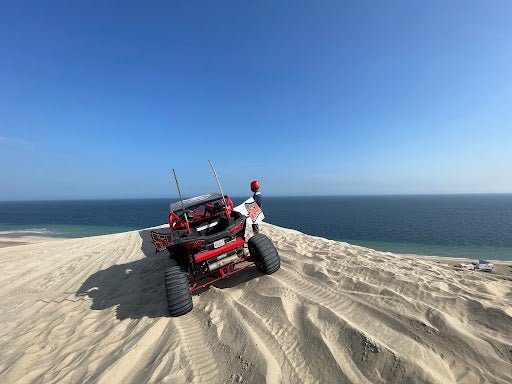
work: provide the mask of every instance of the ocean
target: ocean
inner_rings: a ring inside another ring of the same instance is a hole
[[[283,227],[295,229],[308,234],[396,253],[491,259],[500,260],[512,260],[512,194],[490,194],[482,195],[352,196],[322,197],[265,197],[263,207],[267,222]],[[107,234],[155,226],[166,222],[169,204],[176,199],[165,199],[97,200],[65,201],[0,202],[0,230],[31,230],[48,236],[63,237],[80,237]],[[232,198],[236,205],[246,198]]]

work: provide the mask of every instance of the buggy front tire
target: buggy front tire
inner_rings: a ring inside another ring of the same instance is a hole
[[[183,315],[191,311],[193,307],[192,297],[189,288],[189,284],[187,274],[183,272],[180,266],[173,266],[166,269],[164,281],[167,304],[170,316],[175,317]]]
[[[248,248],[251,255],[254,256],[255,264],[260,272],[269,275],[277,271],[280,267],[280,258],[278,253],[271,240],[265,235],[260,233],[255,235],[248,240]]]

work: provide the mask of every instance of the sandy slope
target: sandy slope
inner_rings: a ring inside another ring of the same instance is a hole
[[[481,273],[463,274],[440,267],[432,261],[403,257],[327,240],[265,224],[262,230],[274,240],[282,259],[282,269],[272,276],[263,276],[253,269],[223,282],[194,298],[194,312],[180,318],[166,318],[163,287],[163,274],[167,255],[154,253],[145,231],[78,239],[62,240],[0,249],[0,383],[60,382],[139,383],[145,382],[268,383],[415,382],[479,382],[510,383],[512,379],[512,282]]]

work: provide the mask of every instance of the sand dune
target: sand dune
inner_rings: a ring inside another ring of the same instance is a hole
[[[394,255],[303,234],[264,223],[262,231],[272,238],[282,258],[282,269],[270,276],[262,276],[254,268],[224,281],[194,297],[194,311],[180,318],[167,318],[162,277],[168,259],[164,253],[154,254],[147,230],[79,239],[67,239],[0,249],[0,350],[0,383],[189,383],[265,383],[377,383],[417,382],[436,383],[463,382],[511,383],[512,379],[512,282],[481,273],[463,274],[438,266],[434,261]]]

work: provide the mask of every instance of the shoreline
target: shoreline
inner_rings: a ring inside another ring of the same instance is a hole
[[[512,280],[512,261],[500,260],[486,260],[494,264],[494,268],[493,272],[486,272],[478,270],[474,270],[464,271],[455,269],[454,266],[462,262],[471,263],[477,259],[464,258],[450,258],[438,256],[415,255],[411,254],[394,254],[402,257],[419,258],[428,261],[435,262],[435,265],[443,267],[464,274],[468,273],[472,274],[476,273],[482,275],[488,275],[494,277],[503,278],[508,280]]]
[[[455,262],[467,261],[471,260],[475,261],[480,260],[475,258],[459,257],[448,257],[432,255],[407,254],[398,253],[390,252],[396,255],[409,257],[416,257],[425,258],[428,260],[434,260],[438,261],[445,260],[451,260]],[[501,264],[512,265],[512,260],[504,260],[486,259],[482,259],[490,262],[494,264]]]
[[[56,241],[66,239],[63,237],[58,237],[50,236],[43,231],[39,230],[7,230],[3,231],[0,231],[0,248],[14,247],[18,246],[35,244],[52,241]]]

